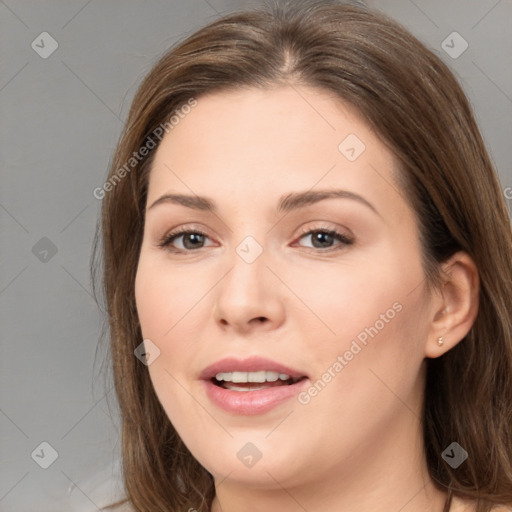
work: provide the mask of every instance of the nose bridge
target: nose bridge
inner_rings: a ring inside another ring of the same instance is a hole
[[[261,243],[252,235],[247,235],[242,240],[234,249],[232,260],[232,269],[229,276],[230,286],[234,288],[241,296],[257,296],[261,290],[259,289],[266,279],[264,275],[266,270],[267,256],[268,249],[264,249],[263,240]]]
[[[246,235],[234,248],[230,262],[230,270],[219,285],[215,300],[215,314],[218,320],[241,329],[247,326],[251,320],[264,318],[275,323],[281,323],[282,309],[283,305],[279,297],[280,290],[275,283],[268,280],[276,279],[266,266],[269,262],[270,251],[252,235]]]

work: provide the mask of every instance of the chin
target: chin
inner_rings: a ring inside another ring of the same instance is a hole
[[[282,449],[282,445],[279,449],[264,439],[266,432],[257,436],[250,435],[238,436],[224,444],[216,443],[211,439],[211,445],[216,446],[216,450],[209,448],[208,453],[201,452],[202,448],[198,450],[191,450],[192,454],[206,470],[221,481],[227,477],[231,481],[235,481],[256,487],[275,487],[277,482],[284,482],[292,478],[294,473],[301,472],[297,463],[297,455]],[[291,465],[290,461],[295,461]]]

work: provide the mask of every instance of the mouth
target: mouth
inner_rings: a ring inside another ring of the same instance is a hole
[[[285,373],[281,373],[274,371],[261,370],[253,372],[220,372],[209,380],[213,384],[224,389],[237,392],[251,392],[266,389],[284,386],[290,386],[307,378],[306,376],[298,377],[292,377]]]
[[[309,383],[309,376],[303,372],[265,358],[254,356],[248,359],[227,358],[217,362],[204,369],[199,377],[204,383],[206,395],[214,405],[232,414],[251,416],[267,412],[295,396]]]

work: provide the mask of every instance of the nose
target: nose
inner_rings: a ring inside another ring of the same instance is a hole
[[[215,288],[214,319],[223,330],[232,330],[239,334],[246,334],[253,330],[266,331],[276,329],[284,322],[285,316],[286,289],[276,276],[276,268],[269,269],[272,265],[269,251],[264,249],[257,258],[253,261],[234,251],[230,269]]]

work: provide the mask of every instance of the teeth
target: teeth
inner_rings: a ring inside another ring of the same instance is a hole
[[[221,372],[216,375],[217,381],[224,381],[237,383],[241,383],[254,382],[252,383],[274,382],[279,379],[285,381],[291,378],[289,375],[271,371],[263,371],[251,372]]]
[[[251,382],[262,383],[266,381],[266,371],[260,371],[256,372],[246,373],[247,381],[246,379],[247,382]],[[244,382],[246,381],[244,380],[239,380],[238,382]],[[242,374],[238,374],[240,375],[240,379]]]

